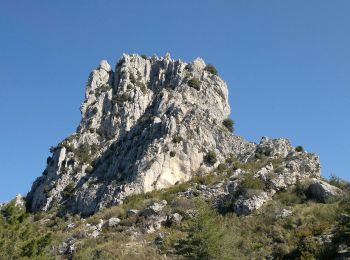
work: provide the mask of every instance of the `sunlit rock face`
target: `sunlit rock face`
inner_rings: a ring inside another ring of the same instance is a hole
[[[258,145],[249,142],[231,133],[223,126],[223,122],[230,114],[227,85],[220,77],[207,71],[205,62],[199,58],[190,63],[171,59],[170,55],[148,58],[143,56],[123,54],[113,71],[107,61],[103,60],[97,68],[90,73],[85,94],[85,100],[81,106],[82,118],[76,132],[51,149],[52,155],[47,160],[47,166],[42,176],[36,180],[27,196],[27,206],[30,211],[47,210],[57,206],[67,212],[72,213],[91,214],[99,210],[122,202],[126,196],[168,187],[175,184],[189,180],[194,174],[210,172],[230,155],[241,161],[251,160],[258,152],[269,153],[269,156],[286,156],[294,150],[286,139],[265,139]],[[319,176],[319,166],[318,157],[311,156],[312,164],[297,156],[291,161],[283,181],[276,181],[276,186],[295,181],[298,171],[306,171],[315,176]],[[211,151],[217,155],[216,162],[207,163],[206,156]]]

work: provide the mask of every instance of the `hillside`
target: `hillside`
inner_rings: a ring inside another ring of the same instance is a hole
[[[33,184],[31,189],[25,198],[20,197],[0,207],[0,259],[230,259],[348,259],[350,247],[350,185],[334,176],[329,181],[322,178],[319,158],[316,154],[305,151],[302,146],[292,146],[288,139],[262,137],[259,143],[252,143],[234,134],[234,123],[230,117],[227,86],[213,66],[198,58],[190,63],[171,59],[169,54],[163,57],[124,54],[113,69],[104,59],[91,73],[86,86],[85,100],[81,106],[82,119],[76,131],[50,150],[46,168]]]

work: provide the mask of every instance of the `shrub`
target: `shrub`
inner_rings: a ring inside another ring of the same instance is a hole
[[[136,85],[139,87],[143,94],[145,94],[147,92],[147,88],[145,84],[139,81],[138,81]]]
[[[203,69],[214,75],[218,75],[217,69],[211,64],[207,64],[205,68]]]
[[[304,152],[304,148],[301,146],[296,146],[295,149],[295,151],[300,152]]]
[[[180,240],[177,249],[177,253],[184,256],[189,259],[223,259],[223,252],[222,248],[223,244],[223,233],[218,227],[219,217],[215,211],[207,204],[204,201],[198,200],[196,202],[196,208],[198,212],[196,216],[189,224],[187,228],[188,235],[187,239]]]
[[[350,184],[346,181],[332,174],[331,175],[329,181],[330,184],[339,188],[343,190],[344,190],[350,187]]]
[[[88,167],[87,165],[86,171],[85,169],[86,173],[88,173],[88,174],[93,172],[94,168],[90,165]]]
[[[65,197],[65,199],[73,195],[74,193],[74,191],[75,187],[73,182],[72,182],[68,184],[64,189],[61,194],[64,199]]]
[[[142,54],[141,57],[146,60],[148,59],[148,56],[144,54]]]
[[[227,168],[226,164],[221,163],[221,164],[218,165],[217,170],[220,174],[221,173],[227,170]]]
[[[215,152],[213,151],[209,151],[205,157],[205,161],[209,164],[213,165],[214,164],[217,162],[217,156]]]
[[[246,174],[240,184],[239,183],[238,192],[240,194],[245,194],[250,190],[263,190],[265,187],[264,183],[258,178],[254,177],[254,174],[250,173],[249,173],[247,174]]]
[[[176,154],[176,152],[174,151],[170,151],[170,157],[174,157]]]
[[[33,223],[23,208],[16,206],[14,201],[12,201],[2,208],[0,214],[0,259],[50,259],[48,252],[48,248],[51,243],[52,235],[50,232],[42,231],[38,232],[39,227]]]
[[[136,79],[134,75],[131,73],[129,77],[130,82],[134,84],[136,83]]]
[[[85,144],[80,145],[78,149],[76,149],[75,154],[80,162],[86,163],[90,163],[91,159],[90,150],[90,146],[88,144],[84,143]]]
[[[199,80],[195,78],[193,78],[189,80],[187,84],[191,87],[199,91],[201,86],[201,84]]]
[[[174,135],[172,142],[175,143],[180,143],[183,139],[181,136],[177,135],[175,137]]]
[[[231,132],[235,131],[234,130],[234,121],[232,119],[228,118],[224,120],[222,121],[224,122],[222,122],[225,127]]]
[[[96,114],[98,111],[97,107],[94,107],[92,111],[93,114]]]

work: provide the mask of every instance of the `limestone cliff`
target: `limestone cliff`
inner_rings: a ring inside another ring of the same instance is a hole
[[[294,183],[300,178],[309,177],[319,177],[319,164],[318,157],[312,154],[297,151],[284,139],[271,140],[264,137],[260,144],[251,143],[233,134],[222,123],[230,114],[227,85],[220,77],[211,73],[202,59],[198,58],[189,64],[180,60],[175,61],[169,56],[147,58],[143,56],[123,54],[113,71],[107,61],[101,61],[100,66],[91,72],[86,89],[85,100],[81,107],[82,119],[76,132],[51,149],[52,155],[47,160],[47,166],[42,176],[36,180],[27,196],[27,206],[30,211],[47,210],[57,205],[66,212],[74,213],[91,214],[99,210],[122,202],[126,196],[168,187],[177,183],[187,181],[195,174],[211,172],[228,157],[244,162],[264,156],[272,158],[280,158],[284,160],[283,169],[274,172],[271,182],[277,190]],[[266,167],[257,173],[258,178],[271,178],[270,168]],[[208,160],[208,155],[215,155],[214,160]]]

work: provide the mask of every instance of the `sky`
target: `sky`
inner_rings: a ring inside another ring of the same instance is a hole
[[[8,201],[18,193],[25,195],[30,189],[32,183],[45,169],[50,146],[55,145],[76,130],[80,120],[79,108],[84,96],[85,86],[90,71],[97,67],[100,60],[106,59],[114,66],[123,53],[134,53],[160,56],[170,51],[172,58],[189,62],[200,56],[208,63],[214,64],[220,75],[228,84],[232,118],[235,122],[236,133],[253,142],[258,142],[262,136],[289,138],[293,145],[302,145],[306,151],[317,153],[320,157],[323,176],[328,177],[331,173],[350,181],[350,174],[347,163],[350,158],[350,0],[325,1],[321,0],[253,0],[249,1],[225,0],[210,1],[202,0],[99,1],[81,0],[70,1],[0,0],[0,167],[0,201]]]

